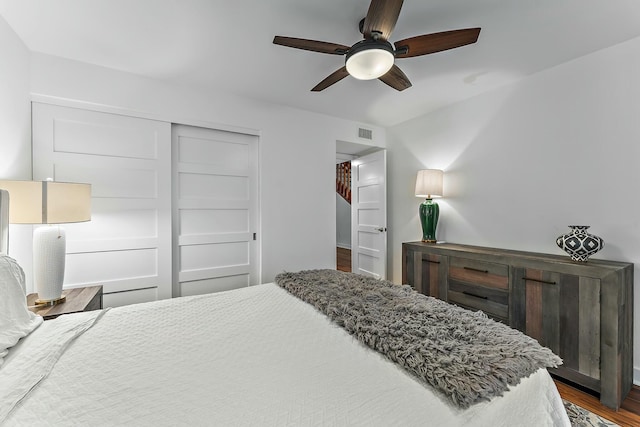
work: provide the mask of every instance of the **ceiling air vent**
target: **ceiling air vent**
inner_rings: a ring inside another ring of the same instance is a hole
[[[372,130],[369,129],[359,128],[358,135],[361,138],[365,139],[372,140]]]

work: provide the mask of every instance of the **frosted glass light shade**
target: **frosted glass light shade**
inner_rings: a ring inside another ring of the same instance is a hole
[[[416,178],[415,195],[417,197],[422,197],[426,198],[439,197],[443,196],[443,171],[436,169],[419,170]]]
[[[388,72],[394,64],[395,57],[393,48],[389,42],[385,41],[368,39],[358,42],[351,48],[347,54],[345,63],[348,73],[356,79],[365,80],[369,80],[379,78]]]

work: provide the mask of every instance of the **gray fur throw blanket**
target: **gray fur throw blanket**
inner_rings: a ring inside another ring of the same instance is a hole
[[[294,273],[285,272],[276,277],[277,284],[302,300],[314,306],[361,342],[379,352],[419,379],[442,393],[458,407],[465,408],[475,403],[502,395],[510,385],[517,385],[521,379],[529,376],[540,368],[555,367],[562,363],[561,359],[535,340],[514,329],[488,318],[484,313],[470,311],[419,293],[407,285],[396,285],[390,282],[333,270],[311,270]]]

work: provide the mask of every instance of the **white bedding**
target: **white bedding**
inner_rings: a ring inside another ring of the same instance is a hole
[[[8,353],[10,348],[14,346],[22,338],[28,335],[42,323],[43,319],[28,310],[26,306],[24,273],[22,269],[15,260],[5,255],[0,254],[0,367],[2,366],[5,357]]]
[[[304,426],[312,425],[335,426],[569,426],[569,422],[554,384],[546,370],[540,370],[501,397],[460,410],[378,354],[363,346],[309,305],[298,300],[273,283],[227,292],[122,307],[110,310],[99,316],[94,312],[64,316],[44,323],[9,352],[0,373],[0,424],[11,426],[123,425]],[[69,336],[69,330],[87,329],[64,350],[52,369],[20,398],[7,384],[33,370],[39,361],[51,346],[52,336]]]

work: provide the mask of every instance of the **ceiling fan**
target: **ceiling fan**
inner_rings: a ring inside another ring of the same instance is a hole
[[[481,28],[472,28],[441,32],[413,37],[398,41],[392,45],[388,40],[395,26],[404,0],[372,0],[365,18],[360,21],[359,28],[365,39],[350,46],[326,42],[291,37],[275,36],[273,43],[279,45],[333,55],[346,55],[345,65],[317,84],[311,91],[321,91],[350,75],[361,80],[379,79],[396,90],[401,91],[412,86],[408,78],[394,62],[396,58],[400,59],[430,54],[471,44],[477,41]]]

